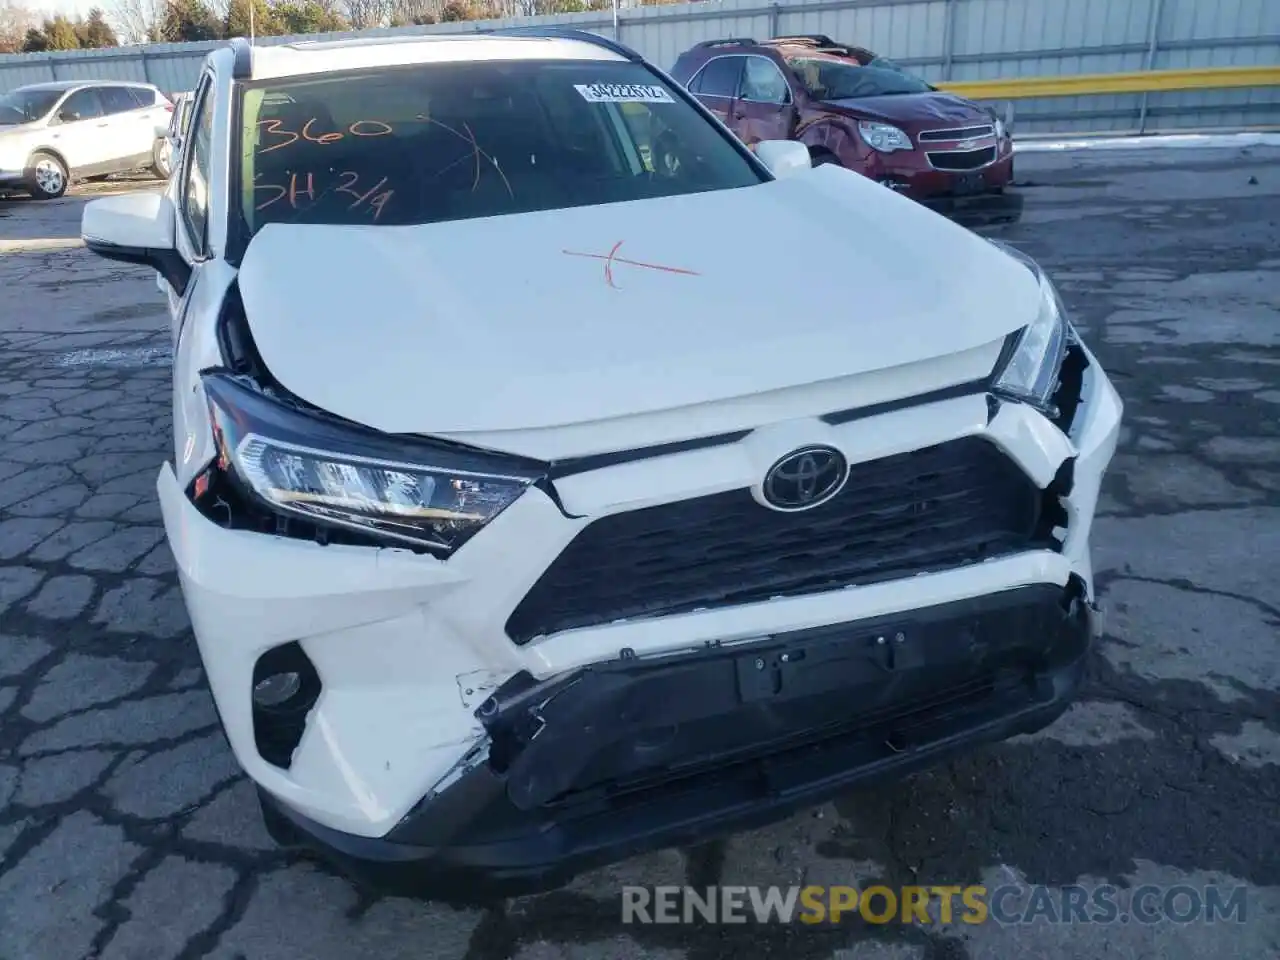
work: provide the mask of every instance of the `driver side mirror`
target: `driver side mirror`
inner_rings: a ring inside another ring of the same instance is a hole
[[[65,123],[76,122],[80,120],[81,116],[76,110],[64,109],[58,113],[57,117],[60,122]]]
[[[755,149],[756,156],[769,168],[776,178],[781,179],[812,167],[812,160],[807,146],[801,142],[790,140],[769,140],[759,142]]]
[[[81,236],[88,250],[109,260],[148,266],[160,273],[180,298],[184,294],[192,271],[175,246],[176,214],[172,201],[158,192],[99,198],[88,203],[82,215]]]

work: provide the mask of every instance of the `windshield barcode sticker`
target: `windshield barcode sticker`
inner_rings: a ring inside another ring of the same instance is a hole
[[[671,103],[675,101],[664,87],[652,85],[595,83],[575,86],[575,88],[586,101],[595,103],[608,102]]]

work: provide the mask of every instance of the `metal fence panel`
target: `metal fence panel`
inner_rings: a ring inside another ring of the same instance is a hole
[[[707,0],[674,6],[624,7],[619,16],[617,37],[666,69],[695,42],[718,37],[818,33],[866,46],[913,69],[932,82],[1176,68],[1280,63],[1280,0],[858,0]],[[1280,87],[1255,89],[1032,99],[1017,102],[1018,131],[1026,133],[1155,130],[1280,125]],[[28,83],[59,79],[130,79],[150,81],[168,93],[192,88],[203,60],[216,43],[150,45],[117,49],[0,56],[0,92]],[[367,31],[363,35],[467,32],[515,23],[568,25],[613,37],[613,17],[608,11]],[[263,37],[257,42],[268,45],[318,37]],[[349,32],[325,35],[332,38],[356,36]]]
[[[1157,36],[1156,69],[1224,66],[1272,65],[1280,63],[1280,3],[1275,0],[1221,0],[1212,6],[1196,0],[1165,0]],[[1235,127],[1276,124],[1280,115],[1280,88],[1260,88],[1248,90],[1171,92],[1150,95],[1150,129],[1163,130],[1223,126]]]

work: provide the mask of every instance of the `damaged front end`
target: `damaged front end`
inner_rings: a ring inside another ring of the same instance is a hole
[[[584,518],[500,603],[470,603],[461,579],[444,583],[427,604],[416,594],[393,630],[371,616],[354,627],[422,671],[378,695],[400,697],[402,715],[418,717],[424,689],[438,692],[415,737],[366,739],[364,752],[349,754],[372,784],[396,776],[401,805],[385,805],[377,832],[342,829],[337,817],[321,820],[257,775],[266,824],[279,843],[312,849],[352,876],[396,892],[467,901],[553,889],[585,870],[658,848],[692,844],[766,823],[827,800],[869,779],[904,775],[973,748],[1044,728],[1072,703],[1101,622],[1093,599],[1087,539],[1103,470],[1114,448],[1120,406],[1104,375],[1064,317],[1055,290],[1042,278],[1043,309],[1027,326],[1010,334],[991,374],[960,395],[917,405],[922,420],[960,409],[967,425],[926,445],[852,465],[845,498],[793,516],[738,505],[742,492],[715,493]],[[242,477],[233,529],[271,532],[275,548],[302,541],[346,549],[385,529],[273,509]],[[307,708],[366,730],[373,718],[351,650],[367,649],[336,635],[305,640],[328,700]],[[511,561],[482,536],[457,558],[436,541],[406,551],[373,551],[368,592],[386,589],[379,564],[404,556],[406,570],[490,572]],[[242,433],[251,426],[291,456],[318,456],[260,413],[258,392],[211,381],[243,415],[235,423],[215,410],[220,450],[248,449]],[[270,725],[272,756],[258,739],[257,750],[287,787],[327,754],[319,741],[256,711],[253,734]],[[499,480],[530,484],[532,494],[515,506],[546,531],[570,521],[546,466],[505,458]],[[501,655],[482,661],[460,643],[450,652],[450,630],[479,608],[487,609]],[[715,622],[694,642],[678,632],[751,605],[746,631]],[[834,431],[871,424],[886,411],[854,410],[821,418]],[[359,459],[339,457],[326,443],[325,459],[359,468],[384,461],[361,433]],[[480,452],[414,437],[436,457],[477,458]],[[197,509],[214,519],[211,501],[226,485],[191,491]],[[555,647],[569,639],[584,642],[585,655],[572,663]],[[226,345],[231,373],[244,377],[244,347]],[[435,763],[401,761],[426,739]],[[288,429],[314,409],[274,411]],[[350,424],[326,422],[346,445],[356,442]],[[249,472],[228,457],[224,481]],[[800,610],[802,601],[826,604],[819,612]]]
[[[1043,585],[871,621],[834,625],[750,642],[711,646],[701,651],[649,658],[623,657],[540,682],[523,672],[510,680],[476,711],[491,741],[489,768],[505,779],[510,800],[517,809],[625,807],[700,783],[722,782],[727,771],[747,764],[761,792],[781,797],[815,785],[814,780],[893,765],[895,757],[946,741],[959,731],[999,720],[1012,721],[1055,700],[1059,672],[1079,663],[1089,636],[1091,611],[1079,579],[1065,589]],[[829,753],[841,757],[824,776],[820,757]]]
[[[358,839],[291,823],[291,814],[264,796],[269,824],[278,838],[312,844],[353,874],[402,892],[453,897],[508,895],[554,887],[582,870],[654,848],[686,844],[761,824],[833,796],[871,778],[904,774],[968,748],[1040,729],[1063,713],[1080,682],[1095,618],[1082,581],[1074,576],[1064,588],[1044,583],[900,614],[652,657],[629,654],[538,681],[525,671],[513,675],[474,711],[486,735],[384,839]]]

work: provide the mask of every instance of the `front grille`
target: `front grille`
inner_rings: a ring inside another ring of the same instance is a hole
[[[917,138],[922,142],[954,141],[971,139],[994,135],[994,129],[991,124],[956,128],[922,131]]]
[[[948,568],[1040,545],[1041,490],[1008,458],[986,439],[970,437],[854,466],[842,493],[816,509],[784,514],[759,505],[746,488],[608,516],[587,525],[536,582],[507,620],[507,633],[517,643],[569,629],[808,594]]]
[[[936,169],[946,171],[968,171],[980,168],[989,164],[995,159],[996,151],[995,146],[975,150],[959,151],[943,151],[927,153],[927,157],[931,165]]]

